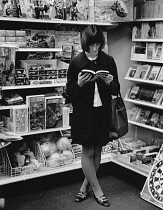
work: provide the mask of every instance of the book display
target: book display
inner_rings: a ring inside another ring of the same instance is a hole
[[[134,15],[135,23],[132,30],[132,36],[133,46],[131,50],[131,60],[134,62],[130,68],[129,68],[125,78],[130,81],[133,82],[131,88],[126,92],[125,100],[132,104],[131,108],[128,109],[128,117],[129,123],[135,127],[135,135],[142,135],[138,132],[149,130],[157,135],[162,134],[163,130],[162,103],[163,98],[162,73],[163,54],[162,49],[162,40],[163,36],[162,25],[162,11],[163,7],[162,1],[155,0],[153,1],[135,1],[134,8]],[[139,156],[136,162],[136,166],[141,167],[148,168],[149,176],[148,174],[147,179],[141,192],[141,197],[145,200],[163,209],[162,189],[161,176],[162,172],[161,170],[162,164],[160,160],[162,159],[162,139],[160,144],[159,149],[156,154],[155,152],[145,154],[142,160]],[[131,157],[127,156],[123,157],[125,161],[132,162]],[[140,76],[143,68],[147,70],[143,72],[143,77]]]

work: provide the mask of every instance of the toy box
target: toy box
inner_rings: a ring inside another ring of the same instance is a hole
[[[31,96],[26,96],[26,103],[29,109],[29,131],[40,130],[46,129],[45,128],[45,96],[43,95],[29,95]]]
[[[62,110],[63,106],[63,97],[61,96],[48,96],[50,97],[45,97],[46,111],[46,125],[45,127],[46,129],[59,127],[63,127],[63,114]]]
[[[89,6],[88,4],[89,0],[66,0],[64,6],[63,11],[65,12],[64,16],[66,16],[63,18],[69,20],[74,21],[85,21],[89,20]]]
[[[11,86],[15,85],[15,56],[16,46],[14,45],[9,44],[7,45],[2,44],[1,46],[0,44],[0,71],[1,69],[0,75],[1,85],[4,86]]]
[[[66,82],[67,72],[68,64],[64,62],[60,61],[56,59],[51,59],[53,60],[21,60],[21,68],[24,68],[26,71],[27,78],[29,79],[29,83],[32,85],[49,84],[54,84],[57,82]],[[46,66],[48,66],[51,68],[46,68]],[[45,74],[43,76],[43,70]]]
[[[17,133],[21,133],[28,132],[28,107],[25,105],[21,105],[17,106],[12,106],[10,109],[10,127],[12,132]]]
[[[35,14],[34,5],[33,1],[25,0],[21,0],[19,1],[22,15],[23,18],[27,18],[31,19],[35,17]]]
[[[55,31],[53,30],[26,30],[26,41],[27,47],[31,48],[35,47],[36,48],[55,48]]]
[[[133,19],[133,2],[134,1],[130,0],[126,2],[125,2],[121,0],[117,1],[111,0],[94,0],[94,8],[95,22],[121,22],[132,21]]]

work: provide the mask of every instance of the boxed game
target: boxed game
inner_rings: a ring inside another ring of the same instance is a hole
[[[62,112],[63,104],[63,97],[61,96],[48,96],[50,97],[45,97],[46,111],[46,125],[45,127],[46,129],[59,127],[63,127],[63,110]]]
[[[45,95],[41,94],[43,95],[34,95],[26,96],[26,103],[28,107],[29,111],[29,131],[40,130],[46,129],[45,128]]]
[[[23,18],[27,18],[31,19],[35,17],[35,10],[33,1],[25,0],[20,0],[19,2],[22,16]]]
[[[32,42],[37,42],[37,47],[40,48],[55,48],[55,31],[53,30],[29,30],[31,31],[25,34],[28,34],[27,38],[27,42],[31,43],[32,45]],[[27,47],[32,47],[33,45],[29,46]]]
[[[88,4],[89,0],[64,0],[67,2],[64,5],[63,11],[65,12],[64,17],[65,15],[64,19],[75,21],[85,21],[89,20],[88,6],[89,6]]]
[[[17,133],[21,133],[28,132],[28,107],[25,105],[15,105],[17,106],[12,106],[10,109],[10,127],[12,132]]]
[[[7,44],[9,45],[3,44],[1,44],[0,47],[0,67],[1,71],[0,74],[0,78],[2,82],[1,85],[4,86],[11,86],[15,85],[15,57],[16,47],[15,45]]]
[[[133,19],[133,2],[134,1],[130,0],[126,2],[122,1],[104,0],[94,0],[94,8],[95,22],[121,22],[132,21]]]

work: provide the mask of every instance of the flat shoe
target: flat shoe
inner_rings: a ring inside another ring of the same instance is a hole
[[[109,207],[110,205],[109,201],[108,200],[105,195],[103,195],[96,197],[93,191],[92,193],[97,203],[105,207]]]
[[[87,199],[88,195],[88,193],[85,193],[81,191],[79,191],[76,196],[75,198],[75,202],[81,202]]]

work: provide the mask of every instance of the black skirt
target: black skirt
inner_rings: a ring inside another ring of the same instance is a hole
[[[108,117],[105,112],[103,107],[101,106],[99,107],[93,107],[92,118],[90,130],[90,136],[86,139],[79,139],[78,137],[74,137],[72,143],[75,143],[83,145],[89,145],[102,146],[106,145],[109,141],[109,132]]]

